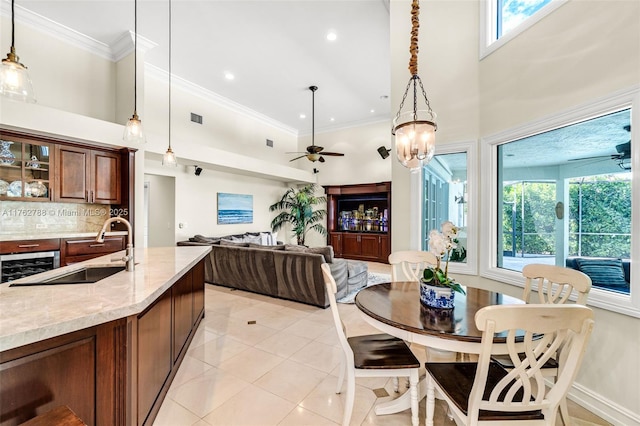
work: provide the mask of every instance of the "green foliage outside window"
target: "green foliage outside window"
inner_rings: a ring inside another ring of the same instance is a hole
[[[569,256],[630,258],[631,236],[631,184],[629,174],[594,176],[587,179],[571,181],[569,187]],[[553,182],[516,182],[503,187],[503,249],[506,255],[524,254],[545,255],[555,255],[555,220],[556,188]]]

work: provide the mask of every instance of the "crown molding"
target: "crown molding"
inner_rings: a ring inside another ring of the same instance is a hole
[[[15,21],[47,34],[57,39],[106,59],[113,61],[113,54],[110,46],[78,32],[74,30],[33,12],[18,5],[14,7],[20,12],[15,14]],[[0,12],[2,16],[12,17],[9,2],[2,2],[0,6]]]
[[[173,74],[171,75],[171,84],[185,91],[189,94],[248,117],[255,120],[297,137],[298,133],[297,129],[291,127],[284,124],[265,115],[240,104]],[[145,74],[152,77],[160,80],[167,81],[169,77],[168,72],[152,64],[145,63]]]
[[[135,32],[128,30],[130,31],[125,32],[111,44],[111,48],[114,62],[117,62],[133,52],[135,43]],[[139,54],[145,54],[150,50],[156,47],[158,44],[138,34],[137,49]]]

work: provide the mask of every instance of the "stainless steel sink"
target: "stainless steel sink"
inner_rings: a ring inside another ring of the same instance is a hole
[[[100,266],[93,267],[89,266],[81,269],[65,273],[65,274],[44,280],[35,282],[19,283],[13,283],[9,286],[24,286],[47,285],[72,284],[81,284],[94,283],[117,273],[125,270],[126,266]]]

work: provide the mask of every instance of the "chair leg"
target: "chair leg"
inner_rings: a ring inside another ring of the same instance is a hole
[[[426,378],[427,382],[427,386],[426,407],[426,417],[425,422],[426,426],[433,426],[434,424],[433,422],[435,410],[435,386],[431,377],[428,373]]]
[[[345,376],[347,365],[345,357],[341,357],[341,362],[340,371],[337,383],[336,393],[340,395],[341,391],[343,384]]]
[[[560,404],[560,415],[563,425],[567,426],[571,424],[571,421],[569,416],[568,407],[566,399],[566,395],[562,400]]]
[[[411,397],[411,410],[412,426],[418,426],[419,419],[418,417],[419,409],[418,390],[418,386],[419,378],[418,371],[413,371],[409,378]]]
[[[343,426],[349,426],[350,421],[354,405],[355,395],[355,376],[350,373],[347,379],[347,389],[344,409],[343,420]]]
[[[397,376],[395,377],[393,377],[393,388],[395,393],[398,393],[399,391],[399,380]]]

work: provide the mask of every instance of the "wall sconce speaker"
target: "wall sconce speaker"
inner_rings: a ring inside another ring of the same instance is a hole
[[[386,159],[388,157],[391,150],[383,146],[380,146],[377,150],[382,159]]]
[[[200,167],[196,165],[194,166],[195,170],[195,175],[198,176],[202,173],[203,169]]]

